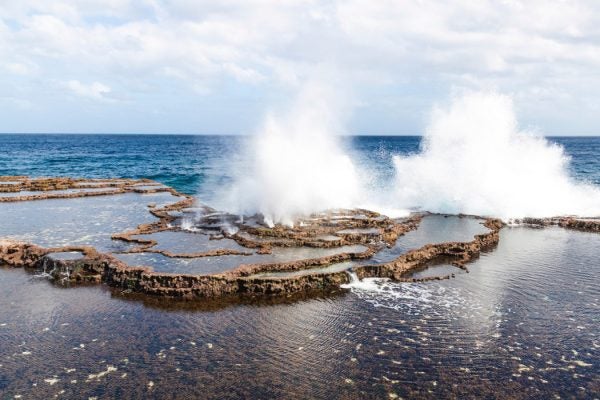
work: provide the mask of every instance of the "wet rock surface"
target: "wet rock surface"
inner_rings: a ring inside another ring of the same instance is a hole
[[[316,273],[282,279],[250,277],[262,272],[307,270],[350,260],[366,259],[383,247],[394,243],[399,236],[416,228],[422,216],[415,216],[399,222],[366,210],[340,210],[313,216],[298,221],[295,227],[266,227],[258,216],[242,219],[237,216],[220,213],[208,207],[195,205],[194,199],[152,181],[119,179],[90,180],[66,178],[1,177],[0,200],[12,203],[12,212],[19,210],[19,204],[28,205],[33,201],[61,201],[60,210],[68,209],[70,204],[66,199],[119,196],[128,193],[144,193],[169,192],[174,200],[165,204],[150,203],[146,211],[154,217],[154,221],[138,225],[129,230],[111,233],[112,242],[122,242],[126,245],[109,252],[99,250],[93,246],[69,244],[57,247],[47,247],[12,239],[9,232],[1,232],[10,239],[0,242],[0,261],[11,266],[43,271],[57,281],[63,283],[100,282],[129,291],[180,298],[211,298],[226,295],[287,294],[300,291],[331,290],[348,279],[343,272],[332,274]],[[249,261],[229,263],[216,273],[204,274],[191,268],[189,273],[170,273],[168,264],[178,259],[208,260],[214,264],[227,256],[238,256]],[[166,268],[156,271],[150,266],[130,266],[118,258],[137,254],[159,254],[168,260]],[[51,257],[60,252],[80,252],[82,256],[75,259]],[[92,203],[84,209],[93,215],[96,203]],[[25,236],[38,240],[39,236],[35,232]],[[45,231],[52,230],[51,224],[45,224]],[[67,221],[68,215],[60,214],[60,218]]]
[[[0,176],[0,202],[7,202],[50,199],[61,198],[70,198],[90,196],[97,196],[129,192],[133,191],[141,193],[152,193],[160,191],[172,191],[172,189],[155,183],[149,180],[138,180],[116,179],[96,180],[76,179],[63,177],[43,178],[30,178],[23,176]]]
[[[28,204],[34,201],[122,195],[127,192],[137,195],[165,192],[172,196],[172,200],[162,204],[150,203],[145,211],[154,218],[150,221],[110,235],[111,242],[125,244],[110,251],[100,251],[93,246],[69,244],[58,247],[46,247],[13,239],[0,241],[0,261],[11,266],[44,271],[61,283],[97,282],[132,292],[188,299],[214,298],[224,296],[288,295],[293,293],[334,291],[350,280],[350,271],[360,279],[378,277],[404,282],[417,282],[452,278],[455,272],[441,275],[412,274],[434,265],[448,264],[468,273],[467,264],[497,246],[502,222],[495,219],[479,219],[486,229],[467,241],[431,243],[398,254],[384,262],[374,262],[373,256],[395,245],[400,237],[418,228],[425,215],[421,214],[395,220],[368,210],[335,210],[298,219],[294,226],[266,226],[260,216],[242,217],[219,212],[209,207],[197,204],[191,196],[183,195],[173,189],[149,180],[108,179],[98,180],[54,178],[0,177],[0,200],[6,202]],[[553,224],[572,229],[598,231],[600,224],[597,220],[563,219],[525,220],[528,224],[549,225]],[[50,257],[59,252],[80,252],[82,257],[73,259]],[[86,212],[94,213],[93,203]],[[154,260],[150,265],[144,264],[143,260]],[[462,216],[453,218],[476,218]],[[3,198],[2,193],[11,193]],[[0,236],[11,232],[0,232]]]
[[[528,225],[545,227],[550,226],[559,226],[566,229],[570,229],[588,232],[600,232],[600,219],[596,218],[559,217],[553,218],[525,218],[516,222]]]

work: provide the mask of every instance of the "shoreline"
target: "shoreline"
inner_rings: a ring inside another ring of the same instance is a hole
[[[0,262],[14,268],[50,271],[49,275],[57,282],[64,284],[101,283],[128,292],[187,300],[235,297],[286,296],[302,293],[335,291],[350,281],[349,271],[355,273],[358,278],[385,278],[400,282],[421,282],[452,278],[454,274],[416,278],[409,278],[411,272],[444,262],[468,272],[467,265],[483,252],[494,250],[500,240],[499,232],[506,225],[498,219],[475,217],[483,220],[488,232],[476,235],[471,241],[428,244],[400,255],[393,260],[386,263],[357,265],[340,271],[310,273],[314,270],[347,261],[368,260],[384,246],[392,246],[399,237],[418,228],[424,214],[417,214],[398,222],[368,210],[345,210],[338,218],[346,224],[341,227],[336,220],[330,227],[333,217],[315,216],[313,225],[303,228],[250,226],[239,225],[237,233],[221,234],[249,251],[222,249],[184,253],[152,248],[157,245],[157,240],[134,237],[167,231],[182,232],[170,224],[177,219],[171,212],[180,212],[194,205],[194,198],[150,180],[109,179],[31,178],[20,176],[1,176],[0,181],[0,193],[15,193],[25,190],[41,193],[1,198],[0,202],[23,202],[50,199],[67,199],[91,196],[110,196],[129,192],[144,193],[168,192],[181,200],[159,207],[151,204],[147,211],[159,220],[126,231],[112,234],[111,239],[136,246],[119,254],[156,253],[169,258],[195,258],[231,255],[248,256],[253,249],[258,254],[269,254],[276,248],[339,248],[350,245],[362,245],[367,249],[356,252],[343,252],[327,256],[272,263],[243,263],[232,269],[220,273],[200,274],[157,272],[150,267],[131,266],[108,253],[103,253],[91,246],[65,246],[46,248],[32,244],[9,240],[0,240]],[[566,218],[524,219],[521,223],[540,226],[557,225],[564,228],[595,232],[600,232],[600,220]],[[302,272],[298,276],[275,277],[259,277],[260,273]],[[53,258],[52,253],[80,253],[81,257],[70,259]],[[325,235],[343,231],[349,232],[334,240],[317,240]],[[219,218],[232,220],[233,216],[219,214]],[[203,206],[206,212],[215,213],[213,209]],[[93,192],[83,191],[93,188]]]

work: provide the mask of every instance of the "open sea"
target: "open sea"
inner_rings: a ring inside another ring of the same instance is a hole
[[[557,228],[538,229],[522,226],[502,228],[499,246],[468,265],[470,273],[457,273],[454,279],[421,283],[378,282],[377,290],[354,289],[316,297],[266,299],[261,301],[186,303],[148,297],[127,296],[103,285],[62,287],[23,270],[0,267],[0,399],[96,398],[307,399],[489,398],[496,399],[599,399],[600,393],[600,235]],[[147,135],[0,135],[0,175],[149,178],[208,200],[213,189],[229,183],[231,158],[244,153],[246,137]],[[133,211],[106,196],[77,200],[98,206],[88,222],[76,218],[63,200],[42,200],[27,207],[37,221],[0,204],[0,238],[4,228],[33,235],[36,241],[48,240],[54,217],[66,219],[64,235],[75,235],[88,224],[98,231],[129,223]],[[392,179],[392,155],[418,152],[420,137],[363,137],[343,138],[357,159],[375,165],[382,180]],[[571,159],[572,175],[600,186],[600,137],[558,137],[549,139],[563,146]],[[408,247],[432,237],[443,242],[453,238],[447,232],[473,237],[473,228],[460,219],[438,217],[427,220],[403,239]]]
[[[121,177],[154,179],[185,193],[210,197],[210,190],[216,185],[226,184],[229,179],[231,158],[243,154],[247,143],[247,137],[233,136],[149,135],[70,135],[60,134],[48,135],[38,134],[18,135],[2,134],[0,138],[0,175],[61,176],[92,178]],[[355,136],[342,139],[347,147],[354,152],[353,156],[361,162],[366,161],[377,168],[384,180],[393,174],[392,156],[396,154],[406,154],[418,152],[421,140],[420,136]],[[561,144],[571,158],[572,174],[578,178],[600,185],[600,137],[551,137],[550,141]]]

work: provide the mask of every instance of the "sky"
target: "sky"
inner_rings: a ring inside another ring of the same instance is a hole
[[[289,103],[306,82],[320,82],[333,88],[344,101],[344,132],[350,134],[422,134],[433,106],[447,102],[452,96],[467,91],[496,91],[512,96],[521,125],[548,135],[600,135],[600,1],[566,1],[376,0],[316,1],[290,0],[52,0],[0,0],[0,132],[143,133],[245,134],[255,132],[267,112]]]

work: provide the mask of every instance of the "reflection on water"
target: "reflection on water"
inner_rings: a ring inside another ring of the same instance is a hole
[[[288,277],[302,275],[312,272],[321,273],[332,273],[347,270],[360,265],[384,263],[394,260],[401,255],[429,244],[448,242],[465,242],[473,240],[475,235],[487,232],[488,228],[482,225],[483,220],[477,218],[446,215],[427,215],[422,218],[417,229],[409,232],[399,237],[394,245],[388,248],[384,248],[379,251],[371,258],[341,262],[322,268],[296,272],[277,272],[257,275],[264,277]],[[465,272],[455,266],[441,264],[443,265],[429,265],[420,270],[412,272],[408,277],[419,279],[431,277],[441,277]]]
[[[454,242],[465,242],[473,240],[475,235],[484,233],[489,230],[481,224],[485,221],[476,218],[438,215],[430,215],[423,218],[417,229],[402,236],[398,239],[394,246],[377,253],[373,259],[377,262],[388,262],[411,250],[417,249],[427,244],[433,243]]]
[[[0,269],[0,397],[48,398],[60,393],[64,398],[165,397],[232,398],[436,398],[444,397],[511,398],[592,397],[600,391],[599,361],[600,339],[600,288],[597,258],[600,236],[557,229],[504,228],[498,250],[484,255],[469,267],[471,272],[446,281],[411,284],[396,284],[379,280],[368,280],[344,295],[267,304],[222,305],[165,303],[161,299],[157,308],[137,300],[126,300],[103,286],[60,288],[19,270]]]
[[[51,258],[55,260],[78,260],[83,258],[84,254],[80,252],[58,252],[50,253],[45,257]]]
[[[157,219],[148,212],[147,205],[153,203],[174,203],[182,199],[167,192],[147,194],[128,193],[108,196],[99,196],[63,199],[54,199],[8,203],[3,203],[0,208],[1,234],[2,238],[8,238],[32,243],[45,247],[56,247],[68,245],[92,245],[102,252],[121,250],[127,246],[122,242],[110,240],[112,234],[134,228],[139,224],[152,222]]]
[[[242,248],[246,251],[250,251],[249,255],[230,255],[193,258],[170,258],[157,253],[138,253],[116,254],[113,255],[131,266],[150,266],[154,271],[198,275],[219,273],[234,269],[242,264],[286,262],[295,260],[316,258],[329,256],[346,252],[353,253],[361,253],[367,250],[367,247],[360,245],[349,245],[332,248],[274,248],[271,254],[260,254],[252,253],[252,249]],[[188,233],[186,235],[196,235]]]
[[[229,249],[244,252],[252,251],[240,245],[232,239],[225,238],[213,239],[208,235],[200,233],[193,233],[185,231],[164,231],[151,234],[137,235],[133,238],[140,239],[147,239],[156,241],[158,243],[153,248],[159,250],[165,250],[174,253],[186,253],[203,252],[220,249]]]

